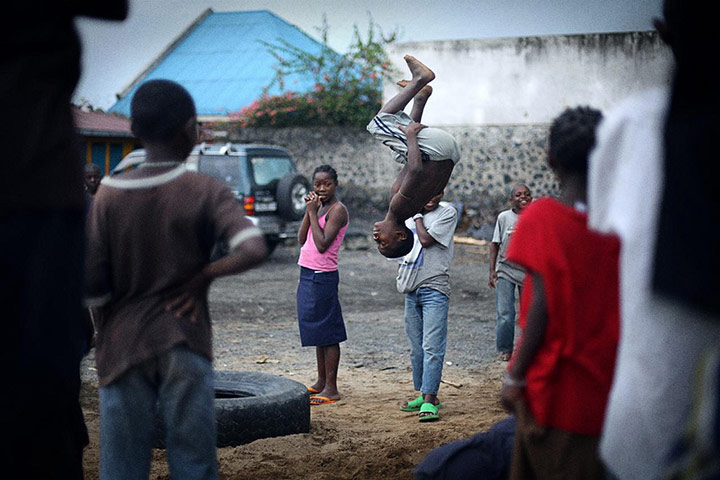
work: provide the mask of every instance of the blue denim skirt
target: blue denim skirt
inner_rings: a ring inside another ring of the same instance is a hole
[[[337,271],[331,272],[322,272],[318,273],[305,267],[301,267],[299,284],[297,292],[297,307],[300,333],[302,346],[324,346],[337,344],[346,340],[347,336],[338,295],[339,275]]]

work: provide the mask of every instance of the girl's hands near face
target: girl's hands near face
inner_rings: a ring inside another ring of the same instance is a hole
[[[321,206],[322,203],[320,197],[314,192],[310,192],[305,196],[306,210],[317,212]]]

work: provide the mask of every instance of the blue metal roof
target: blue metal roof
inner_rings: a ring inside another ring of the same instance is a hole
[[[195,101],[198,115],[224,115],[238,111],[258,98],[274,77],[277,61],[260,41],[277,44],[281,39],[295,47],[311,53],[319,53],[322,45],[299,29],[267,10],[232,12],[213,12],[209,9],[192,25],[146,70],[138,76],[109,111],[130,116],[130,104],[133,94],[144,81],[152,79],[170,79],[186,87]],[[292,75],[285,79],[286,90],[309,92],[315,83],[310,75],[302,76]],[[277,86],[269,94],[282,93]]]

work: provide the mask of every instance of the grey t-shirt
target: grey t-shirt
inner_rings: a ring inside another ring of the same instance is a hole
[[[428,232],[437,242],[429,248],[424,248],[418,239],[415,222],[411,219],[406,220],[406,224],[414,234],[414,245],[412,251],[400,260],[396,282],[397,290],[401,293],[410,293],[421,287],[434,289],[448,296],[450,295],[449,270],[453,254],[454,245],[453,238],[457,220],[457,212],[453,206],[446,202],[440,202],[439,207],[423,216],[423,223]]]
[[[497,220],[492,240],[493,243],[499,244],[499,250],[496,265],[496,271],[499,278],[503,278],[516,284],[522,286],[526,272],[520,266],[507,260],[506,256],[512,234],[520,216],[511,210],[507,210],[500,213]]]

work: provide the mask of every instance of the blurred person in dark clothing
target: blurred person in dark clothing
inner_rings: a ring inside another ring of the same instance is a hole
[[[0,427],[7,444],[0,447],[0,461],[4,471],[23,479],[82,479],[82,450],[88,440],[79,400],[80,377],[79,372],[83,341],[81,314],[83,273],[84,215],[83,171],[79,145],[76,141],[70,106],[71,98],[80,74],[80,43],[73,23],[76,16],[123,20],[128,12],[127,0],[78,0],[61,2],[42,0],[38,2],[14,2],[4,6],[0,27],[0,110],[4,119],[1,135],[5,160],[0,178],[0,299],[5,307],[0,362],[7,369],[0,401]]]

